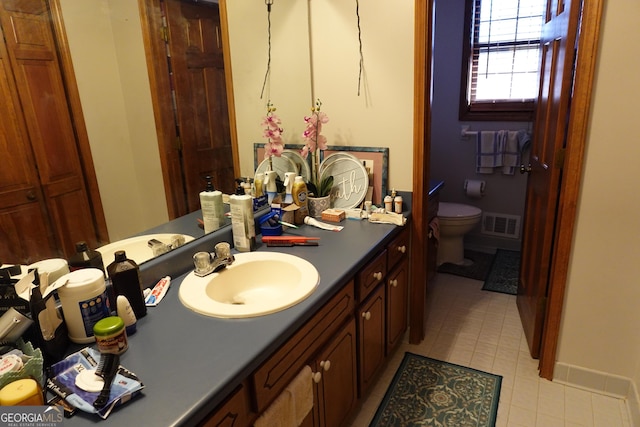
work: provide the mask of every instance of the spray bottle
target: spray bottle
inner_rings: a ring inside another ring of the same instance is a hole
[[[284,203],[287,204],[293,203],[293,199],[292,192],[294,182],[296,174],[295,172],[286,172],[285,175],[284,185],[285,187],[285,196]]]
[[[277,173],[274,171],[267,171],[265,175],[264,185],[266,186],[266,190],[268,198],[268,202],[270,205],[275,198],[277,194],[277,183],[276,185]]]

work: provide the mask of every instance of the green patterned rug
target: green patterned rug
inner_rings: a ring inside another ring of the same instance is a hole
[[[400,427],[423,426],[458,427],[474,427],[495,426],[502,377],[500,376],[406,352],[404,358],[393,379],[369,427],[386,427],[391,426]]]
[[[518,282],[519,278],[520,258],[520,252],[501,249],[498,249],[495,256],[491,269],[486,279],[482,289],[490,291],[504,293],[513,295],[517,295]]]

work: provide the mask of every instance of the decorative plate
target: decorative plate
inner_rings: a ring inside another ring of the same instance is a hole
[[[311,173],[309,164],[298,152],[293,150],[285,149],[282,154],[291,160],[295,163],[297,167],[296,171],[299,175],[303,177],[305,181],[309,181],[311,177]]]
[[[284,182],[286,172],[297,172],[297,167],[295,162],[288,157],[284,156],[278,157],[273,155],[272,159],[273,169],[278,175],[280,179]],[[254,174],[264,173],[270,170],[269,165],[269,159],[264,159],[260,164],[256,170]]]
[[[334,184],[331,193],[332,207],[340,209],[350,209],[359,206],[365,198],[368,190],[369,182],[368,175],[364,166],[357,157],[346,153],[335,153],[325,158],[320,167],[320,178],[331,175],[334,177]]]

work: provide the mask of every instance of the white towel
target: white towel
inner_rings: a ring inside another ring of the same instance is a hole
[[[294,406],[292,400],[292,395],[288,390],[284,390],[255,422],[253,427],[288,427],[299,426],[295,422]]]
[[[506,175],[513,175],[520,164],[520,151],[518,134],[519,136],[519,131],[505,131],[506,136],[503,153],[502,154],[503,161],[502,172]]]
[[[481,131],[477,133],[476,147],[477,145],[476,152],[477,156],[476,161],[476,172],[482,174],[490,174],[494,172],[494,168],[503,166],[502,153],[503,151],[505,131]]]
[[[313,388],[312,371],[309,366],[305,366],[298,374],[290,384],[286,387],[285,392],[289,392],[292,397],[295,426],[300,426],[305,418],[313,408],[314,399],[313,396]]]
[[[312,371],[309,366],[305,366],[285,389],[255,422],[253,427],[296,427],[300,426],[313,407],[314,398],[313,395],[313,388]]]
[[[506,136],[503,153],[503,174],[508,175],[513,175],[520,165],[522,161],[522,153],[528,146],[530,142],[530,134],[524,130],[520,130],[518,131],[510,131],[506,132]]]

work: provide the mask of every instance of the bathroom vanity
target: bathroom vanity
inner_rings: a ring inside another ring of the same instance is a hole
[[[129,350],[121,356],[121,364],[138,375],[146,387],[139,396],[116,410],[105,421],[94,415],[80,413],[65,421],[65,425],[85,425],[89,422],[118,425],[215,425],[250,426],[306,365],[310,366],[314,374],[314,408],[304,421],[305,426],[339,426],[351,417],[359,399],[367,393],[390,355],[402,340],[407,327],[411,230],[409,221],[404,227],[386,224],[371,224],[364,220],[344,220],[342,232],[329,232],[305,225],[288,233],[321,238],[318,247],[301,246],[271,248],[261,244],[257,250],[289,253],[310,261],[320,273],[320,282],[313,294],[293,307],[269,315],[244,319],[225,319],[203,316],[183,307],[178,298],[178,289],[186,274],[173,278],[170,291],[158,307],[149,308],[147,316],[138,321],[138,331],[129,338]],[[155,262],[169,265],[188,246]],[[405,193],[405,215],[409,215],[411,194]],[[152,271],[159,266],[151,264],[147,267]]]

